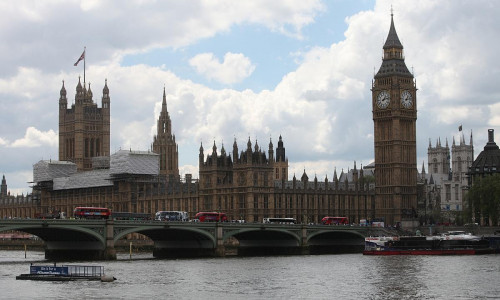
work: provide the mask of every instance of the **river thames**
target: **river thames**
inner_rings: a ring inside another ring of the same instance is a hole
[[[131,260],[128,254],[119,254],[116,261],[95,262],[83,261],[67,263],[74,264],[104,266],[106,275],[115,276],[117,280],[109,283],[94,281],[54,282],[15,280],[16,275],[29,272],[29,263],[44,264],[44,252],[28,251],[26,259],[24,251],[12,251],[2,250],[0,254],[0,299],[186,299],[204,298],[209,299],[415,299],[500,299],[500,255],[456,256],[365,256],[361,254],[249,257],[161,260],[152,258],[152,253],[134,253]]]

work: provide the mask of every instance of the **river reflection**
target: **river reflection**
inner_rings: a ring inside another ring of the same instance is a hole
[[[36,282],[15,280],[16,275],[29,272],[29,261],[43,261],[43,253],[28,252],[26,260],[22,251],[0,251],[0,286],[5,287],[0,295],[1,299],[44,299],[48,298],[73,299],[146,299],[156,298],[167,299],[173,298],[180,299],[206,298],[211,299],[357,299],[475,299],[494,298],[500,295],[500,255],[466,256],[449,256],[445,257],[431,256],[364,256],[360,254],[227,258],[160,260],[152,259],[150,253],[134,254],[132,261],[128,255],[122,254],[117,261],[97,262],[77,262],[88,265],[103,265],[107,274],[117,277],[117,281],[111,283],[91,282]]]

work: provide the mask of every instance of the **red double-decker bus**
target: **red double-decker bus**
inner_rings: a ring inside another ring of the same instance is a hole
[[[327,216],[322,219],[322,224],[325,225],[348,225],[349,223],[348,218],[346,217],[331,217]]]
[[[76,207],[74,210],[74,217],[77,219],[109,219],[111,215],[111,210],[107,208],[95,207]]]
[[[200,212],[195,215],[195,219],[199,221],[200,222],[227,222],[227,217],[225,213],[211,212]]]

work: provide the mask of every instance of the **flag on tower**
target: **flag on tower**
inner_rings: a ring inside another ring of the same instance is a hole
[[[77,66],[80,61],[85,59],[85,49],[77,61],[74,65],[75,66]]]
[[[458,127],[459,131],[462,131],[462,125],[461,125]]]

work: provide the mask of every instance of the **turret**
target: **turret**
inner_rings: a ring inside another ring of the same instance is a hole
[[[270,138],[268,154],[269,156],[269,163],[274,162],[274,153],[272,139]]]
[[[60,110],[60,114],[61,112],[65,114],[67,107],[67,94],[64,83],[64,79],[62,82],[62,87],[60,91],[59,106]]]
[[[107,85],[107,79],[105,79],[105,85],[103,89],[102,103],[102,107],[103,109],[108,111],[108,115],[109,114],[110,106],[110,100],[109,89]]]
[[[238,147],[237,145],[236,138],[234,138],[233,149],[233,162],[235,165],[238,161]]]
[[[201,168],[203,166],[204,162],[204,151],[202,143],[202,141],[199,149],[199,167]]]

